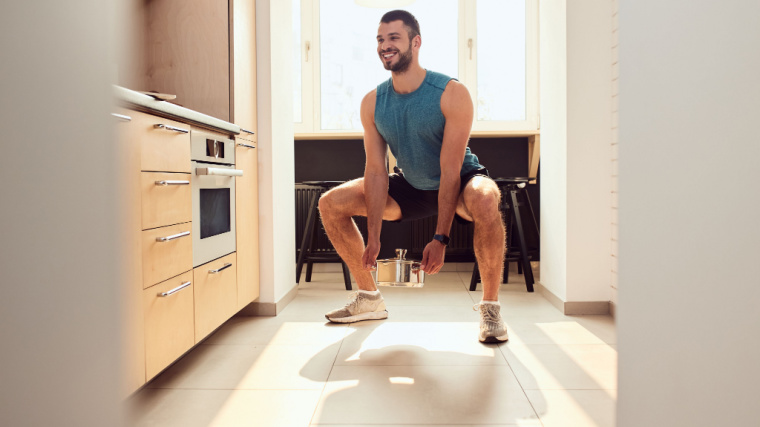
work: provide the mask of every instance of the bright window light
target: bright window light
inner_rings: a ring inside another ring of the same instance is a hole
[[[343,130],[362,129],[360,117],[360,104],[363,97],[380,83],[390,78],[390,72],[384,69],[377,53],[377,31],[382,15],[391,9],[360,7],[352,0],[320,0],[320,38],[321,130]],[[420,64],[425,67],[454,77],[458,77],[457,36],[458,9],[456,0],[417,0],[406,9],[421,23],[422,48],[420,52]]]

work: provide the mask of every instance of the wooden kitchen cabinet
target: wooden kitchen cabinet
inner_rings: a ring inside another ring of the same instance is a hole
[[[141,171],[179,172],[190,173],[190,127],[183,123],[139,112],[132,112],[133,125],[136,129],[135,143],[139,143],[141,156]]]
[[[140,152],[139,145],[133,143],[137,133],[132,110],[118,109],[114,111],[115,128],[117,133],[116,144],[117,155],[120,160],[118,190],[122,197],[120,224],[120,240],[123,244],[120,261],[120,296],[123,304],[122,317],[122,340],[123,358],[120,389],[120,396],[126,397],[145,383],[145,355],[144,320],[142,306],[142,248],[140,239],[141,225]]]
[[[145,349],[146,379],[150,380],[157,374],[192,347],[195,343],[194,335],[194,317],[193,274],[191,270],[181,275],[151,287],[143,290],[143,310],[145,321]]]
[[[192,222],[142,231],[143,288],[147,288],[172,277],[176,276],[193,268],[192,255]]]
[[[237,277],[237,310],[241,309],[259,297],[260,291],[259,270],[258,191],[257,171],[258,150],[251,134],[242,134],[236,138],[236,168],[244,170],[244,175],[236,180],[236,229],[238,270]]]
[[[148,229],[192,221],[191,188],[191,174],[143,172],[141,178],[142,200],[142,229]]]
[[[212,1],[208,0],[146,2],[139,8],[133,35],[138,41],[133,70],[122,74],[130,79],[120,82],[123,86],[178,95],[173,103],[236,124],[246,131],[234,140],[247,146],[235,145],[236,169],[244,170],[244,176],[236,178],[236,252],[198,267],[192,266],[192,185],[156,185],[156,181],[192,181],[190,134],[194,130],[216,133],[225,138],[232,138],[230,132],[198,125],[198,120],[184,121],[178,115],[158,112],[125,100],[138,111],[124,109],[115,111],[132,119],[117,126],[123,182],[119,190],[125,198],[123,281],[125,318],[124,396],[135,392],[242,308],[259,297],[258,199],[257,164],[256,132],[256,73],[255,0]],[[168,242],[155,242],[156,237],[168,237],[188,230],[191,235]],[[217,273],[208,273],[230,263],[230,267]],[[159,296],[186,284],[191,283],[167,296]]]
[[[237,292],[236,286],[237,270],[236,254],[233,253],[197,267],[193,271],[195,307],[195,343],[199,342],[228,319],[236,312]]]

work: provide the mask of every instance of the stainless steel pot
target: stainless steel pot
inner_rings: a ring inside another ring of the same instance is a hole
[[[377,268],[374,273],[376,284],[380,286],[417,287],[423,287],[425,272],[420,269],[421,262],[410,260],[405,260],[406,249],[396,249],[396,258],[389,259],[377,260]]]

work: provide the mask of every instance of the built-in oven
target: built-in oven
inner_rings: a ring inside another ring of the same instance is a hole
[[[235,206],[235,177],[243,175],[243,171],[235,169],[234,140],[222,138],[216,135],[194,130],[191,132],[192,186],[192,195],[193,215],[192,219],[193,237],[193,266],[198,266],[236,251]]]

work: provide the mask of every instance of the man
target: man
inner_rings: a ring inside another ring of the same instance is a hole
[[[324,227],[333,245],[356,279],[359,290],[348,305],[325,315],[330,322],[345,323],[388,317],[387,309],[371,275],[379,252],[382,221],[408,221],[438,214],[436,233],[424,249],[421,268],[428,274],[437,274],[442,268],[451,225],[455,215],[474,224],[474,245],[484,289],[483,300],[474,307],[481,312],[479,341],[484,342],[502,342],[508,339],[506,326],[501,318],[498,297],[505,247],[505,232],[498,205],[500,201],[499,189],[467,145],[473,120],[473,105],[468,91],[463,84],[442,74],[426,70],[419,65],[420,33],[418,21],[407,11],[396,10],[386,13],[381,20],[377,37],[377,52],[385,68],[391,71],[392,77],[365,96],[361,105],[366,161],[364,177],[348,182],[325,193],[318,203]],[[366,248],[362,237],[351,217],[356,215],[367,216],[368,236]],[[387,168],[387,146],[402,170],[389,176]]]

